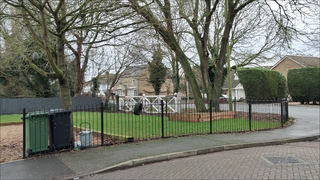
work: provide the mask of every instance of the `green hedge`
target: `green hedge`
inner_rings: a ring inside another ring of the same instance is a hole
[[[279,72],[261,68],[240,68],[242,69],[238,69],[237,73],[239,77],[240,83],[242,84],[245,91],[246,99],[253,100],[278,100],[284,98],[286,94],[285,91],[286,81],[285,79]]]
[[[315,101],[320,99],[320,67],[312,67],[312,68],[290,69],[287,74],[289,95],[290,94],[294,101],[305,102],[309,103],[311,101]]]

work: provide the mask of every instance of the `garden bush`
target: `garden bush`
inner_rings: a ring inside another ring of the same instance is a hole
[[[320,97],[320,67],[309,67],[311,68],[291,69],[289,70],[287,75],[288,81],[288,87],[289,93],[294,101],[298,101],[302,103],[306,102],[308,103],[311,101],[319,101]]]
[[[285,79],[279,72],[261,68],[240,68],[242,69],[238,69],[237,73],[239,77],[240,83],[242,84],[245,91],[246,99],[255,101],[260,100],[279,100],[285,97],[286,93],[285,91],[286,81]]]

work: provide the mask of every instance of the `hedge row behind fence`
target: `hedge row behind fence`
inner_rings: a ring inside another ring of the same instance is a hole
[[[294,101],[306,102],[315,101],[320,99],[320,67],[309,67],[311,68],[291,69],[289,70],[287,75],[288,81],[288,86],[289,92],[292,97]]]
[[[247,99],[269,99],[278,100],[284,98],[286,94],[285,90],[286,82],[285,78],[279,73],[279,72],[261,68],[252,68],[248,69],[246,68],[242,68],[237,71],[239,78],[240,82],[243,86],[245,93]]]

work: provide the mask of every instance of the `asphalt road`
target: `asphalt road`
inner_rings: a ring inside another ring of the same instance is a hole
[[[289,106],[289,115],[296,118],[310,119],[315,120],[319,125],[320,110],[320,106],[318,105],[305,105],[303,106],[300,105],[296,106]]]
[[[162,162],[141,166],[129,169],[106,173],[103,173],[85,177],[84,179],[320,179],[320,156],[320,138],[316,141],[312,142],[303,142],[272,146],[257,147],[219,152]],[[284,129],[271,130],[270,133],[287,132],[291,133],[293,137],[298,136],[304,132],[311,132],[316,134],[320,134],[319,129],[320,106],[289,106],[289,116],[296,118],[296,122],[298,126],[294,125]]]

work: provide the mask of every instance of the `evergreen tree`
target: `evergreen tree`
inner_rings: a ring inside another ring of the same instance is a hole
[[[165,81],[166,73],[167,73],[167,69],[163,63],[162,62],[162,52],[160,48],[159,48],[154,51],[152,58],[153,59],[151,63],[149,63],[149,81],[152,85],[155,91],[155,95],[159,95],[160,94],[160,90],[162,85]]]

